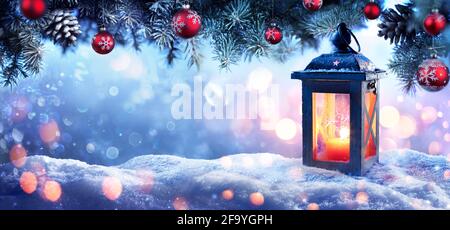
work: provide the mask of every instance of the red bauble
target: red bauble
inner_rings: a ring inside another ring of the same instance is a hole
[[[44,15],[46,8],[46,4],[45,0],[21,0],[20,5],[21,11],[23,15],[29,19],[33,20],[38,19]]]
[[[435,36],[441,33],[444,29],[446,25],[446,18],[441,14],[437,11],[435,10],[427,16],[423,22],[425,31],[429,34],[433,36]]]
[[[303,0],[303,4],[304,8],[310,11],[315,11],[319,10],[322,6],[323,2],[322,0]]]
[[[368,2],[364,8],[364,13],[367,19],[372,20],[376,19],[380,16],[381,12],[381,8],[380,7],[377,3],[373,2]]]
[[[281,41],[283,37],[281,29],[278,26],[274,24],[271,24],[265,31],[265,40],[271,44],[277,44]]]
[[[181,37],[184,38],[191,38],[197,35],[201,28],[201,18],[196,11],[190,9],[189,5],[186,5],[174,15],[172,21],[172,27],[176,34]]]
[[[444,63],[439,60],[435,58],[431,58],[426,60],[420,65],[418,70],[416,74],[417,80],[420,86],[426,90],[432,92],[439,91],[446,87],[449,81],[449,69]]]
[[[93,37],[92,43],[92,47],[97,54],[102,54],[102,55],[110,53],[114,48],[115,44],[115,41],[113,35],[106,31],[105,29],[101,28],[99,32]]]

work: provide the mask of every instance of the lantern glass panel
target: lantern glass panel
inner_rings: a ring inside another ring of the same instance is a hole
[[[376,156],[377,152],[376,137],[377,139],[377,114],[376,109],[377,95],[372,92],[366,92],[365,95],[364,121],[364,138],[363,142],[365,158],[366,159]]]
[[[313,133],[313,159],[317,161],[336,162],[349,162],[350,158],[350,94],[326,93],[313,93]]]

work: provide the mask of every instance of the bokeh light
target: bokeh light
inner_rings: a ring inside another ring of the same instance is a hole
[[[39,134],[42,141],[47,144],[51,144],[57,141],[59,141],[58,140],[60,136],[60,132],[58,124],[53,120],[52,120],[47,123],[41,124],[39,128]]]
[[[247,84],[247,88],[250,90],[256,90],[261,91],[259,92],[265,91],[269,88],[272,82],[272,77],[273,79],[272,73],[269,69],[262,67],[261,67],[252,71],[249,75]]]
[[[399,122],[398,126],[397,126],[395,131],[396,131],[398,137],[400,138],[407,139],[409,138],[416,133],[417,127],[415,119],[411,117],[407,116],[401,116]]]
[[[251,193],[249,199],[252,205],[256,206],[260,206],[264,204],[264,197],[262,193],[258,192],[253,192],[255,193]]]
[[[145,192],[143,193],[148,193],[152,191],[155,182],[154,179],[154,173],[148,170],[139,170],[137,173],[138,178],[140,179],[140,183],[141,191]]]
[[[11,149],[9,153],[11,163],[16,167],[19,168],[24,166],[26,162],[27,154],[27,152],[25,148],[20,144],[15,144]]]
[[[421,112],[421,117],[422,121],[426,124],[430,124],[434,122],[437,118],[437,112],[435,108],[430,106],[426,106],[428,107],[424,107]]]
[[[233,163],[232,159],[230,158],[232,157],[226,156],[221,158],[220,157],[219,161],[222,167],[226,169],[230,169],[232,167]]]
[[[173,206],[175,210],[188,210],[189,208],[189,206],[187,200],[183,197],[176,197],[173,201]]]
[[[308,204],[306,209],[309,210],[319,210],[320,208],[318,204],[316,203],[312,203]]]
[[[276,133],[278,137],[282,140],[286,140],[287,141],[292,139],[296,136],[297,132],[297,123],[292,120],[292,119],[285,118],[277,122],[276,129]]]
[[[380,123],[383,127],[388,128],[394,128],[398,123],[400,119],[400,114],[396,107],[390,106],[384,106],[381,108],[380,115]]]
[[[42,190],[44,198],[49,201],[53,202],[57,202],[60,198],[62,194],[62,190],[61,186],[58,182],[50,180],[49,180],[44,183],[43,190]]]
[[[358,204],[363,205],[368,203],[369,201],[369,195],[365,192],[358,192],[355,199]]]
[[[25,193],[30,194],[31,194],[36,191],[38,182],[35,174],[31,172],[23,172],[19,180],[20,186]]]
[[[441,151],[441,144],[439,143],[440,142],[434,141],[430,143],[428,149],[428,153],[434,155],[438,155]]]
[[[112,201],[114,201],[118,199],[121,196],[123,188],[122,185],[121,181],[118,178],[114,177],[106,177],[103,179],[102,186],[102,191],[104,196],[108,199]]]
[[[444,173],[444,180],[450,180],[450,170],[445,170]]]
[[[233,190],[229,189],[227,189],[223,191],[222,194],[223,199],[227,200],[228,201],[232,200],[234,198],[234,194]]]
[[[24,120],[27,116],[30,110],[31,110],[31,106],[27,98],[22,96],[18,96],[20,97],[13,98],[11,102],[11,120],[14,122],[20,122]]]

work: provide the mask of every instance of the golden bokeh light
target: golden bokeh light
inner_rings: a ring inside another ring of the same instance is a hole
[[[60,132],[58,124],[53,120],[52,120],[47,123],[43,124],[39,127],[39,134],[42,141],[47,144],[51,144],[57,141],[59,141],[58,140],[60,136]]]
[[[102,186],[102,191],[105,197],[110,200],[112,201],[116,200],[121,196],[123,188],[122,185],[121,181],[117,178],[113,177],[106,177],[103,179]]]
[[[450,170],[445,170],[444,173],[444,180],[450,180]]]
[[[361,205],[366,204],[369,202],[369,195],[365,192],[358,192],[355,199],[357,203]]]
[[[428,147],[428,153],[432,155],[436,155],[440,154],[441,150],[441,144],[439,142],[435,141],[434,141],[430,143]]]
[[[434,107],[428,106],[426,107],[424,107],[421,112],[421,117],[422,121],[426,124],[430,124],[432,123],[438,118],[437,111]]]
[[[308,204],[306,209],[309,210],[320,210],[320,208],[318,204],[316,203],[312,203]]]
[[[399,128],[395,130],[398,137],[403,139],[407,139],[414,135],[415,134],[417,130],[417,126],[416,121],[415,119],[409,116],[401,116],[399,122],[398,127]]]
[[[182,197],[176,197],[173,202],[173,206],[175,210],[188,210],[189,208],[189,207],[188,203],[186,199]]]
[[[60,198],[62,194],[62,190],[61,186],[58,182],[49,180],[50,181],[46,181],[43,187],[43,190],[42,190],[44,198],[49,201],[53,202],[57,202]]]
[[[277,136],[282,140],[283,140],[287,141],[292,139],[296,136],[297,132],[297,123],[292,120],[292,119],[285,118],[278,121],[278,122],[275,129],[276,133]]]
[[[20,144],[15,144],[11,149],[9,153],[10,160],[13,165],[18,168],[22,167],[24,166],[26,162],[27,152],[25,148]]]
[[[19,180],[20,186],[25,193],[30,194],[31,194],[36,191],[38,182],[35,174],[31,172],[23,172]]]
[[[232,200],[234,198],[234,194],[233,190],[229,189],[225,190],[222,193],[223,200],[224,199],[228,201]]]
[[[260,206],[264,204],[264,197],[262,193],[258,192],[253,192],[255,193],[251,193],[249,198],[252,205],[256,206]]]
[[[393,128],[397,126],[399,122],[400,118],[400,114],[398,110],[395,107],[391,106],[385,106],[381,108],[380,115],[380,123],[383,127],[388,128]]]
[[[140,185],[141,189],[144,193],[149,193],[152,191],[154,184],[154,176],[152,172],[147,170],[139,170],[137,173],[137,175],[140,181]]]

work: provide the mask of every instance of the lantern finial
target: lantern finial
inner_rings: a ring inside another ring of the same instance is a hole
[[[331,41],[335,47],[336,51],[336,52],[345,53],[351,52],[355,53],[359,53],[360,49],[360,46],[358,41],[355,36],[345,23],[341,22],[338,26],[334,35],[332,36]],[[353,37],[358,46],[358,52],[356,51],[350,46],[351,42],[351,37]]]

